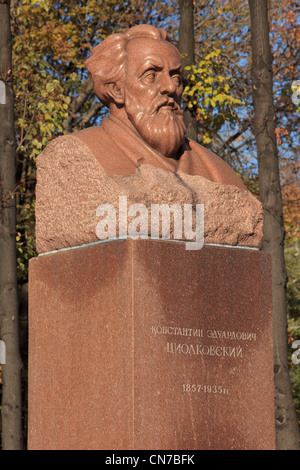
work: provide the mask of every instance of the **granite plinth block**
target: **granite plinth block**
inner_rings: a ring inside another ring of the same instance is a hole
[[[272,307],[271,302],[271,262],[268,254],[254,250],[205,245],[200,251],[187,251],[183,242],[148,240],[118,240],[42,255],[30,261],[29,309],[29,400],[28,449],[105,449],[126,450],[275,449],[273,381]]]

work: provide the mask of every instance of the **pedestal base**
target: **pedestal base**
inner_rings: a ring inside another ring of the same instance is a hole
[[[275,449],[271,294],[271,264],[269,255],[254,250],[207,246],[198,251],[186,251],[184,243],[149,239],[106,242],[44,255],[30,261],[29,320],[29,449],[102,449],[129,450],[268,449]]]

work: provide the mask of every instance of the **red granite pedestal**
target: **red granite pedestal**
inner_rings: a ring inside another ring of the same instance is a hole
[[[30,261],[29,322],[29,402],[28,449],[198,450],[203,449],[275,449],[274,424],[271,289],[271,265],[269,255],[255,250],[205,245],[200,251],[187,251],[183,242],[148,240],[123,240],[100,243],[43,255]]]

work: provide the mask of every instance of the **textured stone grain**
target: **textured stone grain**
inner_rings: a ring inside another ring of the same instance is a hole
[[[118,217],[119,196],[127,196],[129,205],[142,202],[150,210],[151,204],[178,204],[183,208],[183,204],[204,204],[204,241],[208,243],[227,244],[237,246],[258,247],[262,236],[262,210],[260,202],[246,190],[233,186],[213,182],[200,176],[169,172],[148,164],[138,166],[136,174],[125,176],[108,176],[85,144],[71,136],[65,136],[50,143],[38,159],[36,198],[36,237],[37,251],[41,253],[97,241],[96,228],[100,218],[95,215],[98,205],[109,203],[116,207]],[[170,239],[174,235],[171,224]],[[150,235],[150,217],[149,226],[147,235]],[[128,218],[128,223],[133,219]]]
[[[28,423],[29,449],[191,450],[251,450],[274,449],[274,412],[271,292],[271,260],[269,254],[254,250],[207,246],[198,251],[187,251],[183,243],[148,240],[125,240],[98,244],[41,256],[30,261],[29,350],[29,419]]]

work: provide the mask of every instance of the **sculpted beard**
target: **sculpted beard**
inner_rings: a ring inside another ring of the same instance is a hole
[[[165,157],[172,157],[183,143],[186,130],[186,128],[183,122],[182,113],[178,104],[173,99],[163,96],[148,108],[144,108],[135,97],[127,95],[125,106],[127,114],[129,119],[145,142],[152,148]]]

